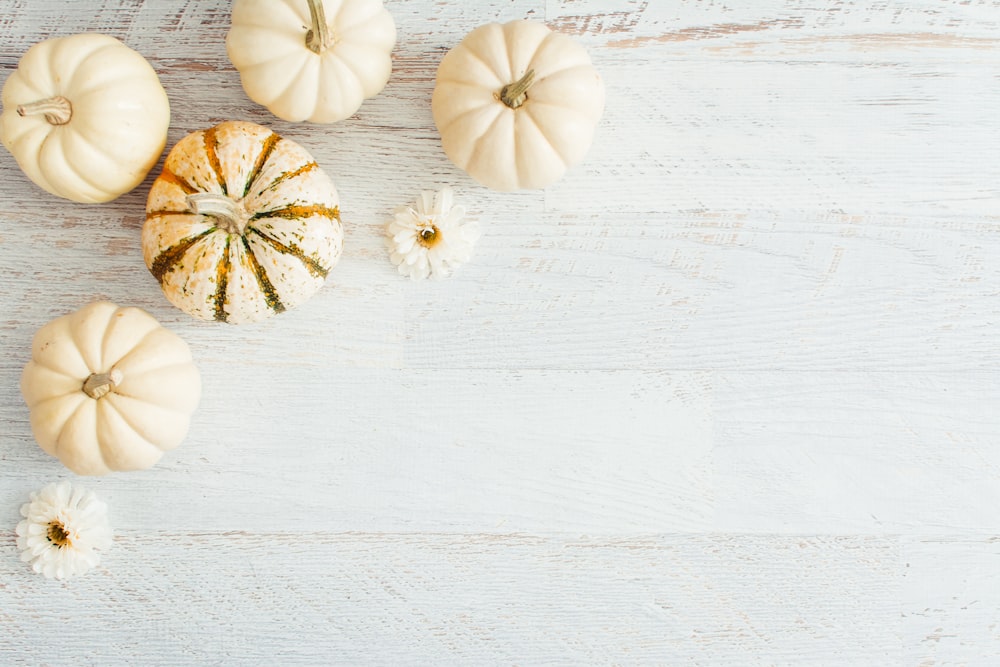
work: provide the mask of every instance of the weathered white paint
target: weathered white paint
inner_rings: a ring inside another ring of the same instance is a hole
[[[228,327],[195,321],[167,303],[141,260],[140,230],[150,182],[107,206],[71,205],[41,193],[0,153],[0,598],[0,664],[542,664],[994,664],[1000,656],[1000,521],[1000,362],[995,331],[1000,315],[1000,177],[997,70],[1000,59],[1000,4],[957,0],[889,2],[562,0],[388,1],[399,31],[391,82],[350,120],[333,126],[284,123],[247,100],[223,47],[230,7],[226,0],[65,2],[0,0],[0,68],[7,74],[30,43],[87,29],[112,33],[151,59],[171,99],[170,143],[229,117],[259,122],[306,146],[337,183],[345,226],[345,254],[323,289],[303,307],[255,326]],[[44,581],[17,561],[12,532],[27,493],[69,473],[34,446],[17,383],[37,327],[98,297],[144,308],[190,343],[206,390],[188,441],[150,471],[83,481],[109,501],[118,537],[102,568],[68,585]],[[429,108],[439,58],[476,24],[515,18],[542,19],[585,44],[608,85],[608,105],[589,158],[546,192],[495,194],[472,183],[443,156]],[[400,280],[386,257],[380,230],[396,205],[449,183],[484,230],[474,260],[446,282]]]

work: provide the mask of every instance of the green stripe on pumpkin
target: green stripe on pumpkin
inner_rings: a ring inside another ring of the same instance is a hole
[[[265,270],[258,261],[249,245],[246,236],[241,237],[250,271],[256,278],[259,287],[267,305],[273,312],[278,313],[285,311],[286,308],[280,299],[275,288],[269,279]]]
[[[257,158],[254,166],[247,179],[243,195],[244,198],[248,196],[255,182],[278,142],[282,139],[280,136],[272,132],[264,142],[262,149]]]
[[[168,216],[173,215],[192,215],[190,210],[175,211],[177,210],[159,210],[147,212],[146,216],[147,218]]]
[[[319,278],[325,279],[329,273],[329,269],[324,267],[315,259],[306,254],[302,249],[295,246],[287,245],[267,235],[255,227],[248,227],[246,232],[255,234],[263,241],[280,253],[293,256],[300,260],[312,276]]]
[[[162,284],[164,277],[178,265],[190,248],[209,235],[216,231],[213,227],[194,236],[188,237],[167,248],[158,255],[150,267],[150,271],[155,278]]]
[[[231,263],[230,252],[231,236],[227,236],[222,257],[217,267],[216,282],[216,291],[214,295],[214,320],[223,322],[227,321],[227,314],[225,310],[225,306],[227,302],[228,279],[231,268]]]
[[[274,188],[278,185],[286,181],[294,179],[317,168],[319,164],[314,161],[305,164],[298,168],[292,171],[287,171],[282,173],[269,183],[266,187],[261,190],[261,193],[265,192]]]

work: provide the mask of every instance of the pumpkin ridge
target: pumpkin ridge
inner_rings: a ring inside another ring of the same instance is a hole
[[[121,421],[147,448],[146,457],[151,453],[155,458],[154,463],[162,457],[164,450],[153,443],[135,429],[113,403],[103,402],[97,408],[99,418],[103,417],[104,424],[109,425],[108,413],[113,413],[115,417]],[[112,448],[116,438],[106,439],[96,438],[102,461],[106,467],[110,469],[109,461],[114,463],[115,469],[124,471],[137,469],[135,459],[135,451],[133,447],[129,447],[129,455],[123,460]],[[100,409],[106,411],[104,415],[99,414]],[[134,440],[130,445],[138,444]],[[128,464],[122,464],[127,460]]]
[[[192,237],[189,237],[169,247],[160,253],[153,262],[149,269],[153,276],[162,284],[164,277],[187,252],[193,246],[198,242],[210,234],[216,231],[214,227],[206,230]]]
[[[101,322],[100,330],[106,330],[118,309],[106,301],[88,308],[86,313],[87,327],[83,326],[84,319],[80,318],[81,310],[70,314],[69,336],[71,341],[90,373],[99,372],[103,361],[103,333],[95,349],[91,345],[94,341],[81,338],[80,332],[94,325],[91,323]]]
[[[242,236],[241,239],[246,252],[246,256],[249,263],[251,271],[256,278],[259,287],[265,299],[267,306],[277,314],[286,310],[284,305],[281,301],[274,286],[270,281],[265,270],[258,261],[249,245],[246,236]]]
[[[188,415],[184,411],[139,397],[127,392],[116,389],[115,393],[107,395],[107,398],[124,399],[137,402],[146,405],[151,406],[157,409],[182,415]],[[190,366],[192,362],[179,362],[141,372],[137,374],[129,375],[128,379],[134,381],[150,373],[159,373],[165,370]]]
[[[439,134],[443,134],[457,122],[462,119],[476,112],[482,112],[487,109],[491,109],[495,108],[494,100],[491,99],[489,103],[482,104],[478,106],[471,107],[454,116],[441,126],[439,126]],[[490,129],[499,116],[499,114],[504,112],[500,109],[489,124]],[[500,104],[502,107],[507,108],[505,105]],[[509,112],[514,110],[508,108]]]
[[[60,399],[65,400],[71,396],[75,396],[81,393],[79,389],[74,389],[62,394],[55,394],[33,402],[29,403],[27,398],[23,399],[25,403],[30,411],[36,407],[51,400]],[[33,359],[28,363],[32,363],[41,368],[59,375],[79,381],[79,378],[62,373],[59,371],[53,370],[44,364],[41,364]]]
[[[294,220],[315,215],[319,215],[326,218],[340,222],[340,215],[338,205],[332,208],[319,204],[314,205],[290,205],[280,209],[255,213],[251,216],[250,221],[268,218],[278,218]]]
[[[67,373],[62,370],[57,369],[44,363],[33,357],[32,357],[28,364],[33,364],[52,372],[52,373],[63,376],[69,378],[73,378],[78,376],[72,375]]]
[[[162,452],[174,449],[179,445],[181,441],[165,441],[162,433],[151,433],[142,431],[136,425],[134,420],[126,417],[137,404],[144,410],[153,410],[163,413],[164,417],[185,422],[189,429],[192,413],[185,410],[175,408],[116,392],[107,402],[117,410],[125,423],[143,439],[151,444]]]
[[[228,234],[223,252],[222,257],[217,267],[216,279],[217,287],[214,297],[214,319],[217,321],[227,321],[227,315],[224,308],[227,294],[229,273],[232,267],[231,259],[229,254],[232,236]]]
[[[475,139],[472,150],[468,154],[469,156],[463,169],[468,169],[474,162],[479,155],[483,145],[487,138],[494,130],[496,124],[501,116],[497,114],[490,123],[485,131]],[[516,166],[516,157],[517,149],[516,144],[513,146],[514,158],[514,163]],[[519,173],[515,173],[515,178],[518,182],[520,178]],[[512,124],[516,122],[517,115],[515,112]]]
[[[73,336],[71,330],[70,314],[55,319],[38,331],[32,341],[31,352],[31,360],[60,375],[71,378],[80,379],[80,368],[88,373],[92,372],[83,353],[75,343],[67,346],[58,345],[53,348],[47,346],[37,349],[40,340],[54,341],[58,342],[61,338],[66,337],[73,343]],[[65,364],[62,369],[51,366],[40,361],[43,357],[60,365]],[[73,355],[72,363],[63,361],[62,356]]]
[[[131,357],[135,354],[138,349],[141,353],[149,338],[159,333],[159,329],[154,327],[149,331],[127,352],[118,358],[114,363],[115,367],[123,366],[128,367],[131,361]],[[146,370],[139,373],[124,373],[125,378],[137,377],[151,371]]]
[[[264,142],[263,148],[258,155],[253,168],[247,178],[245,188],[243,194],[243,198],[248,196],[254,183],[259,176],[261,171],[271,155],[277,144],[282,138],[273,131]]]
[[[107,368],[109,365],[105,358],[105,354],[109,338],[115,330],[115,325],[122,319],[115,316],[125,308],[117,307],[112,313],[106,326],[100,344],[98,352],[100,368]],[[112,370],[108,367],[108,371]]]
[[[185,195],[193,194],[199,191],[186,180],[167,168],[165,166],[159,178],[159,179],[177,186],[181,188]]]
[[[87,52],[78,55],[71,72],[65,77],[64,90],[72,90],[73,98],[79,98],[91,94],[95,91],[110,87],[116,87],[113,83],[109,84],[108,80],[99,78],[94,80],[87,76],[87,68],[91,63],[89,61],[102,51],[119,51],[119,44],[110,40],[103,43],[94,42],[91,49]],[[124,78],[116,75],[112,81],[117,81],[119,87]],[[54,63],[50,62],[49,66],[52,67]],[[132,78],[138,78],[133,74]]]
[[[145,443],[152,447],[155,451],[160,452],[164,451],[158,445],[150,440],[134,426],[134,425],[125,415],[124,411],[118,409],[118,406],[112,401],[104,401],[102,405],[103,409],[111,410],[115,412],[117,417]],[[102,458],[104,453],[103,443],[101,444]],[[156,407],[161,407],[157,405]]]
[[[85,398],[79,402],[77,406],[69,416],[63,423],[55,439],[53,450],[53,455],[60,459],[59,454],[62,444],[63,436],[69,426],[77,416],[80,411],[86,408],[90,404],[95,402],[90,399]]]
[[[310,59],[302,60],[298,68],[288,78],[288,84],[279,92],[274,95],[267,102],[263,101],[263,95],[258,99],[251,98],[255,101],[266,106],[270,109],[270,105],[281,101],[285,96],[289,95],[291,90],[296,87],[298,79],[302,77],[303,73],[310,63]],[[255,68],[270,66],[270,61],[265,61],[246,68],[245,71],[249,71]],[[243,72],[241,72],[241,77],[243,76]]]
[[[147,219],[153,217],[161,217],[171,215],[191,215],[191,211],[189,210],[178,211],[174,210],[159,210],[155,211],[151,211],[146,214]]]
[[[562,163],[565,168],[569,168],[569,162],[555,146],[547,134],[532,115],[529,113],[524,114],[524,118],[529,120],[538,132],[538,136],[541,137],[545,144]]]
[[[46,141],[51,139],[55,144],[57,136],[60,149],[66,154],[72,154],[71,142],[77,140],[89,147],[97,157],[103,157],[108,162],[114,161],[106,155],[106,149],[102,149],[99,145],[95,143],[88,133],[76,131],[50,134]],[[73,173],[81,182],[93,190],[99,192],[104,190],[103,180],[98,175],[98,171],[92,163],[90,169],[74,169]],[[68,141],[71,146],[66,146]]]
[[[342,35],[356,30],[366,25],[371,21],[382,18],[382,10],[384,6],[370,2],[369,6],[373,9],[373,13],[348,25],[345,20],[342,25],[342,15],[346,7],[352,3],[346,2],[341,3],[332,19],[328,20],[328,24],[332,25],[336,34],[342,39]]]
[[[218,148],[217,126],[204,131],[203,136],[203,143],[209,165],[215,174],[223,195],[228,195],[228,191],[217,150]]]
[[[325,268],[315,259],[306,254],[302,249],[296,246],[290,246],[285,244],[255,228],[247,228],[280,253],[293,256],[300,260],[310,273],[316,277],[324,279],[328,276],[329,270]]]
[[[460,54],[464,52],[468,54],[475,60],[482,64],[486,71],[492,74],[497,80],[497,85],[501,86],[505,85],[504,77],[501,77],[494,67],[481,55],[466,44],[460,42],[453,50]],[[485,84],[479,84],[493,89],[496,86]],[[445,56],[450,55],[450,53]]]
[[[319,167],[318,162],[312,161],[292,171],[287,171],[278,176],[273,180],[256,195],[259,196],[265,192],[272,189],[284,181],[296,178]]]

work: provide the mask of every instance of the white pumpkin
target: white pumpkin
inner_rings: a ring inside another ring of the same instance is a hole
[[[255,123],[232,121],[188,135],[172,148],[149,194],[142,240],[145,262],[173,305],[200,319],[241,323],[257,321],[291,308],[313,296],[339,258],[343,244],[338,195],[333,183],[304,148]]]
[[[95,302],[73,313],[57,318],[40,329],[33,338],[32,355],[22,374],[21,391],[28,406],[33,434],[40,447],[79,475],[100,475],[115,471],[145,469],[156,463],[165,451],[177,447],[186,436],[191,415],[200,400],[201,380],[186,343],[140,308],[120,307],[108,302]]]
[[[21,59],[17,70],[7,79],[2,92],[3,113],[0,117],[0,138],[27,176],[35,183],[52,194],[78,202],[93,203],[108,202],[136,187],[158,160],[165,146],[170,116],[168,99],[153,68],[141,55],[111,36],[88,33],[43,41],[32,46]]]
[[[543,188],[560,178],[568,168],[581,160],[589,148],[605,103],[604,85],[585,50],[572,39],[537,22],[518,20],[501,25],[495,23],[477,27],[443,57],[438,70],[432,101],[433,116],[447,157],[481,184],[499,191]]]
[[[380,0],[234,0],[231,26],[226,42],[229,58],[240,73],[243,87],[249,97],[284,120],[329,123],[347,118],[357,111],[365,99],[375,96],[384,88],[391,74],[391,54],[396,38],[395,22]]]

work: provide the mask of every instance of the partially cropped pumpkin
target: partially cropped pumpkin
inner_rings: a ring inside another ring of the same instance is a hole
[[[537,22],[518,20],[501,25],[495,23],[477,27],[444,57],[438,69],[431,109],[447,156],[480,183],[500,191],[543,188],[560,178],[568,168],[581,160],[589,148],[605,103],[604,85],[585,50],[572,39]]]
[[[3,113],[0,117],[0,138],[27,176],[40,187],[55,195],[83,203],[107,202],[135,188],[159,159],[165,145],[170,116],[168,99],[153,68],[141,55],[111,36],[88,33],[43,41],[31,47],[20,60],[17,70],[7,79],[2,92]]]
[[[200,399],[201,381],[186,343],[143,310],[132,307],[121,308],[109,302],[95,302],[69,315],[59,317],[41,328],[33,338],[32,357],[22,373],[21,390],[29,409],[32,431],[42,450],[56,457],[71,470],[82,475],[100,475],[115,471],[145,469],[156,463],[165,451],[177,447],[187,435],[190,418]]]
[[[304,148],[255,123],[231,121],[191,134],[177,143],[167,156],[162,174],[155,180],[147,201],[147,217],[141,234],[145,262],[171,303],[197,318],[235,323],[255,322],[294,307],[315,294],[340,256],[343,242],[338,195],[333,183]]]
[[[240,73],[243,87],[249,97],[284,120],[329,123],[344,119],[355,113],[365,99],[375,96],[385,87],[391,73],[391,54],[396,38],[395,22],[380,0],[234,0],[232,26],[226,40],[228,56]]]

